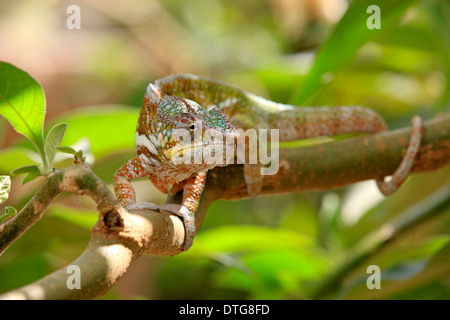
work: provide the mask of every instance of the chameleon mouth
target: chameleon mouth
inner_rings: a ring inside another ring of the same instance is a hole
[[[192,156],[199,155],[203,158],[203,155],[207,150],[209,154],[215,150],[220,149],[223,155],[224,160],[229,148],[234,148],[234,144],[228,144],[225,142],[210,142],[201,141],[179,146],[175,146],[169,149],[164,152],[165,156],[173,161],[174,160],[178,160],[173,162],[179,162],[179,159],[185,158],[190,159]]]

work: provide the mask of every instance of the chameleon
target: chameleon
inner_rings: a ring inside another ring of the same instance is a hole
[[[238,136],[238,129],[278,129],[280,141],[296,140],[319,136],[330,136],[351,132],[377,133],[388,129],[382,117],[372,109],[359,106],[309,107],[298,107],[274,102],[245,91],[237,87],[209,78],[188,74],[166,76],[149,84],[145,93],[143,105],[139,115],[135,135],[137,155],[128,161],[117,170],[113,179],[114,191],[119,202],[126,210],[147,208],[158,212],[165,211],[178,215],[183,219],[185,233],[184,252],[191,247],[196,232],[195,217],[205,185],[208,170],[228,164],[226,156],[220,161],[180,162],[173,155],[193,156],[211,146],[210,140],[202,138],[208,130],[214,130],[220,139],[234,138]],[[418,115],[412,118],[412,131],[410,141],[404,158],[389,180],[384,179],[377,181],[377,186],[384,195],[388,195],[396,191],[408,176],[418,152],[423,131],[423,123]],[[136,202],[135,193],[130,181],[142,177],[147,177],[161,191],[168,194],[183,192],[181,205],[172,204],[158,205],[146,202]],[[249,195],[256,196],[262,186],[261,165],[244,163],[244,175]],[[224,143],[220,146],[225,156],[232,146]],[[189,139],[183,139],[176,134],[181,131],[187,133]]]

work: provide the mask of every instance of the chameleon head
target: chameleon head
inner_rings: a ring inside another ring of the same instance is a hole
[[[191,171],[197,171],[211,169],[217,166],[223,166],[229,163],[228,160],[234,158],[235,137],[239,136],[237,131],[231,124],[227,115],[214,106],[206,108],[191,100],[172,96],[166,95],[150,102],[153,106],[153,115],[147,126],[146,139],[149,144],[146,149],[155,156],[161,162],[173,168],[181,168]],[[139,152],[138,133],[136,141]]]

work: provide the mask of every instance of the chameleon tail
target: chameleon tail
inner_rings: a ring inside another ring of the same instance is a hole
[[[273,121],[273,128],[280,128],[280,140],[296,140],[304,138],[320,136],[331,136],[344,133],[353,132],[362,132],[373,133],[386,130],[387,127],[383,119],[374,111],[368,108],[339,106],[340,107],[294,107],[286,109],[279,114],[274,114]]]
[[[377,181],[377,185],[380,191],[386,196],[394,193],[407,178],[413,166],[416,157],[419,151],[421,143],[421,139],[423,134],[423,124],[422,120],[419,116],[415,116],[411,121],[412,129],[410,141],[405,155],[400,164],[392,175],[390,181],[380,180]]]
[[[296,107],[273,102],[256,96],[250,95],[249,99],[254,103],[254,105],[259,112],[266,113],[261,117],[266,119],[268,128],[279,129],[280,141],[296,140],[313,137],[322,136],[331,136],[344,133],[353,132],[362,132],[373,133],[386,130],[387,127],[382,117],[372,109],[356,106],[318,107]]]

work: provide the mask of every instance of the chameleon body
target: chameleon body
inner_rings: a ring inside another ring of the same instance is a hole
[[[184,250],[188,249],[192,244],[195,233],[195,216],[206,180],[207,171],[217,166],[226,165],[225,157],[221,163],[208,163],[204,161],[197,163],[181,163],[174,161],[173,154],[194,156],[194,150],[203,150],[210,146],[208,140],[201,140],[207,130],[214,130],[222,139],[237,137],[237,129],[279,129],[279,137],[280,141],[295,140],[318,136],[330,136],[350,132],[364,132],[373,133],[386,130],[386,125],[382,117],[371,109],[356,106],[324,107],[298,107],[277,103],[264,99],[235,87],[212,79],[191,75],[176,75],[160,79],[149,85],[146,91],[136,130],[136,140],[137,156],[126,163],[114,175],[114,189],[120,204],[128,209],[136,208],[161,209],[177,214],[183,218],[186,231]],[[383,194],[389,194],[395,191],[408,175],[420,146],[423,124],[418,116],[412,121],[413,131],[406,155],[389,182],[377,181],[377,184]],[[181,206],[173,205],[158,206],[154,204],[142,202],[136,203],[135,194],[129,180],[147,176],[163,193],[175,193],[183,189],[183,201]],[[253,196],[258,194],[261,187],[262,178],[259,164],[247,164],[243,167],[248,193]],[[191,140],[187,143],[176,135],[180,128],[190,135]],[[224,156],[230,146],[223,143]]]

